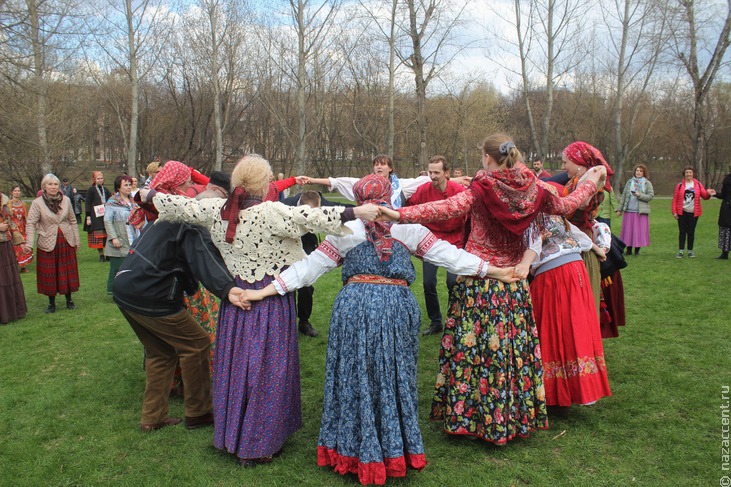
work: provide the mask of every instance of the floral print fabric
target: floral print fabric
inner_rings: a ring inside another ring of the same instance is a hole
[[[528,286],[525,280],[510,285],[492,279],[459,278],[450,297],[450,308],[441,345],[439,360],[440,369],[437,378],[430,419],[444,421],[444,431],[451,434],[475,436],[496,444],[504,444],[517,436],[525,437],[538,428],[544,429],[548,426],[542,375],[541,354]]]

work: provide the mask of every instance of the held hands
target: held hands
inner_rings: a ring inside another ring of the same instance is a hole
[[[489,266],[487,276],[501,281],[505,283],[511,283],[516,282],[521,279],[514,273],[514,268],[506,268]]]
[[[310,184],[310,178],[306,176],[296,176],[295,178],[298,185],[301,185]]]
[[[603,248],[599,247],[595,244],[594,244],[591,249],[595,254],[600,262],[603,262],[607,260],[606,253],[608,249]]]
[[[385,221],[398,222],[400,218],[400,215],[398,211],[389,208],[383,207],[379,207],[380,214],[377,219],[379,221]]]
[[[357,218],[370,222],[374,221],[379,218],[380,212],[381,207],[374,204],[365,204],[367,205],[358,206],[354,208],[354,213]]]
[[[580,178],[579,183],[586,181],[593,181],[596,185],[598,189],[604,186],[606,179],[606,168],[602,166],[595,166],[591,168]]]
[[[528,275],[530,266],[522,262],[514,266],[512,274],[518,280],[526,279]]]
[[[707,191],[710,196],[716,196],[717,193],[715,189],[708,189]]]
[[[244,310],[248,310],[251,308],[251,304],[244,298],[246,291],[238,287],[233,287],[228,293],[228,299],[231,304],[235,306],[239,307]]]

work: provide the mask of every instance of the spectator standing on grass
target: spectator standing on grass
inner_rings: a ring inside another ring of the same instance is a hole
[[[125,175],[121,175],[114,180],[114,194],[106,203],[104,217],[105,230],[107,237],[105,248],[105,256],[109,259],[110,265],[107,284],[107,295],[112,295],[112,288],[114,277],[128,254],[132,243],[139,234],[139,230],[128,223],[129,216],[136,206],[131,196],[132,184],[132,177]]]
[[[193,294],[198,290],[199,279],[205,287],[232,306],[243,306],[240,300],[241,290],[227,269],[221,255],[212,243],[208,230],[201,227],[178,222],[159,222],[146,226],[114,279],[113,288],[114,300],[145,348],[146,383],[141,416],[140,429],[145,433],[181,423],[181,419],[168,416],[168,398],[176,367],[180,364],[184,389],[185,425],[189,430],[213,424],[209,354],[211,343],[208,334],[184,306],[184,293]],[[167,161],[161,183],[178,184],[169,189],[182,196],[191,184],[189,167],[176,161]]]
[[[0,193],[0,325],[4,325],[10,322],[23,318],[26,314],[27,310],[23,286],[20,277],[15,253],[13,249],[13,242],[14,238],[19,242],[22,237],[15,225],[9,205],[9,200],[4,194]]]
[[[464,186],[450,180],[450,165],[444,156],[436,155],[429,160],[428,167],[428,174],[431,181],[418,187],[414,195],[406,201],[408,206],[443,200],[466,190]],[[437,276],[438,266],[423,260],[423,289],[427,313],[430,323],[429,327],[424,331],[422,335],[440,334],[443,330],[443,319],[437,289]],[[466,215],[454,218],[437,222],[424,224],[436,237],[449,243],[458,248],[464,248]],[[449,296],[456,281],[456,275],[446,271],[446,283]]]
[[[470,213],[471,225],[465,249],[489,262],[491,266],[512,267],[521,280],[509,285],[492,278],[458,278],[451,297],[449,311],[439,356],[439,366],[430,418],[442,421],[444,430],[448,434],[473,436],[501,445],[519,436],[526,437],[536,430],[548,427],[538,336],[535,325],[527,277],[530,263],[536,254],[528,248],[531,234],[538,231],[534,221],[538,214],[569,214],[594,196],[599,182],[606,176],[606,168],[581,169],[586,175],[570,196],[560,198],[551,193],[522,162],[521,154],[510,137],[504,134],[493,134],[485,139],[482,150],[483,170],[478,171],[469,189],[446,200],[403,208],[397,213],[381,208],[384,217],[406,223],[438,221]]]
[[[347,224],[353,233],[342,237],[331,236],[312,254],[283,272],[275,282],[260,292],[246,292],[247,300],[286,293],[314,282],[320,276],[342,264],[343,286],[333,304],[328,343],[324,400],[317,455],[318,466],[332,466],[340,474],[355,473],[362,484],[384,484],[388,477],[404,477],[409,468],[421,470],[427,465],[418,420],[417,367],[418,337],[421,321],[419,307],[409,285],[416,279],[411,254],[458,274],[499,277],[513,283],[512,270],[489,266],[481,259],[438,239],[424,226],[354,221]],[[359,204],[373,203],[382,208],[389,206],[391,187],[385,178],[375,174],[367,176],[354,185],[353,192]]]
[[[626,182],[620,204],[616,211],[618,216],[623,216],[620,238],[626,245],[626,254],[631,256],[634,247],[634,255],[638,255],[642,247],[650,246],[650,229],[649,225],[650,203],[654,196],[654,190],[652,184],[649,180],[649,173],[647,167],[641,163],[634,167],[633,176]]]
[[[71,200],[75,217],[78,223],[82,222],[81,214],[82,214],[84,207],[85,200],[84,196],[79,193],[76,188],[73,188],[72,196]]]
[[[69,179],[65,177],[62,180],[61,192],[70,199],[72,199],[73,193],[73,186],[69,183]]]
[[[24,251],[31,251],[37,234],[36,267],[37,293],[48,296],[49,304],[45,312],[53,314],[56,310],[55,296],[60,294],[65,296],[67,309],[72,310],[77,307],[72,300],[72,293],[79,290],[79,278],[77,262],[77,254],[80,243],[78,227],[70,200],[60,192],[60,181],[54,174],[48,174],[41,180],[42,195],[32,202],[29,212],[27,226],[27,238]]]
[[[242,466],[249,467],[270,462],[283,446],[287,438],[301,427],[301,411],[298,345],[293,294],[286,294],[255,303],[249,311],[242,311],[225,303],[221,307],[216,337],[214,381],[214,406],[216,418],[214,446],[235,455]],[[239,161],[231,174],[232,192],[227,200],[212,198],[196,201],[177,195],[151,194],[162,219],[184,221],[210,228],[212,239],[221,252],[229,270],[236,277],[238,285],[246,289],[258,289],[264,287],[277,277],[283,268],[305,257],[300,240],[301,235],[311,232],[348,233],[343,223],[359,216],[374,218],[379,214],[376,206],[348,209],[341,207],[323,208],[289,207],[278,202],[263,200],[269,190],[272,172],[268,161],[257,155],[248,155]]]
[[[727,260],[731,249],[731,174],[727,174],[722,181],[722,188],[720,193],[716,193],[716,198],[722,199],[718,221],[719,229],[718,246],[722,253],[716,259]]]
[[[22,237],[22,242],[18,239],[13,246],[16,256],[17,263],[22,274],[28,271],[28,265],[32,262],[33,256],[32,251],[25,251],[23,245],[26,240],[26,233],[28,210],[26,203],[21,198],[21,191],[20,186],[13,186],[11,192],[11,197],[8,206],[11,213],[11,219],[17,230]]]
[[[537,179],[547,179],[551,177],[551,173],[544,169],[543,163],[541,159],[535,158],[532,163],[533,170],[536,175]]]
[[[86,214],[84,229],[87,233],[87,239],[89,248],[97,249],[100,262],[105,262],[104,250],[107,237],[104,226],[104,214],[106,201],[112,196],[107,188],[103,186],[104,182],[104,176],[102,172],[95,170],[92,174],[92,185],[86,192],[85,200]]]
[[[687,166],[683,171],[683,179],[675,188],[672,203],[672,211],[673,215],[678,222],[679,234],[679,248],[676,258],[682,259],[684,255],[685,244],[687,239],[688,258],[695,258],[694,247],[694,242],[695,230],[698,219],[702,214],[701,198],[707,200],[717,193],[712,189],[708,190],[694,177],[695,173],[695,169],[691,166]]]

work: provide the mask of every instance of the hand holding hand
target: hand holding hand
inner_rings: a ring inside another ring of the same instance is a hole
[[[244,310],[248,310],[251,308],[251,304],[246,300],[245,295],[246,291],[238,287],[234,287],[229,291],[228,295],[228,299],[231,304],[235,306],[239,307]]]
[[[707,190],[710,196],[715,196],[717,193],[715,189],[709,189]]]
[[[374,221],[379,217],[380,213],[379,208],[381,208],[373,203],[355,207],[354,210],[355,216],[360,219],[370,222]]]
[[[26,253],[28,253],[32,251],[32,245],[26,242],[27,243],[22,244],[22,250]]]
[[[511,283],[516,282],[520,279],[514,273],[514,269],[510,268],[494,267],[490,266],[487,274],[488,276],[501,281],[505,283]]]
[[[579,183],[587,180],[592,181],[596,184],[597,188],[600,188],[604,186],[606,179],[606,168],[603,166],[595,166],[591,168],[580,178]]]
[[[606,255],[607,249],[593,245],[592,250],[598,258],[599,262],[603,262],[607,259]]]
[[[379,207],[380,213],[378,220],[381,221],[385,221],[398,222],[400,218],[400,215],[398,211],[385,207]]]
[[[526,264],[521,262],[513,267],[513,274],[516,278],[521,280],[527,278],[529,271],[529,266]]]
[[[310,184],[310,178],[307,176],[296,176],[295,178],[298,185],[301,185]]]

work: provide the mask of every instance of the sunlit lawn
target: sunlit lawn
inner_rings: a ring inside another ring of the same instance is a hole
[[[603,341],[613,395],[592,407],[574,407],[567,419],[551,419],[550,429],[501,447],[444,435],[439,425],[427,422],[439,347],[439,336],[422,337],[419,368],[420,410],[428,466],[422,473],[410,472],[405,479],[388,480],[390,485],[484,486],[531,485],[719,485],[722,472],[722,386],[731,386],[731,262],[716,260],[718,200],[706,201],[696,234],[696,259],[676,260],[677,230],[668,199],[655,199],[651,219],[652,245],[630,260],[624,274],[628,323],[618,338]],[[211,447],[212,428],[190,431],[178,426],[146,435],[137,430],[144,382],[141,345],[105,291],[108,265],[99,263],[95,252],[83,248],[79,255],[82,288],[74,299],[79,309],[70,312],[61,304],[55,315],[45,315],[46,298],[35,294],[35,273],[23,275],[29,310],[28,317],[0,329],[0,486],[67,485],[356,485],[355,477],[342,477],[329,469],[317,467],[315,451],[320,418],[329,309],[341,285],[337,270],[316,284],[314,325],[321,333],[320,338],[300,338],[304,427],[287,442],[283,456],[271,464],[253,469],[241,469],[233,458]],[[172,399],[171,415],[183,415],[182,402]],[[419,278],[412,288],[420,302],[424,301]]]

